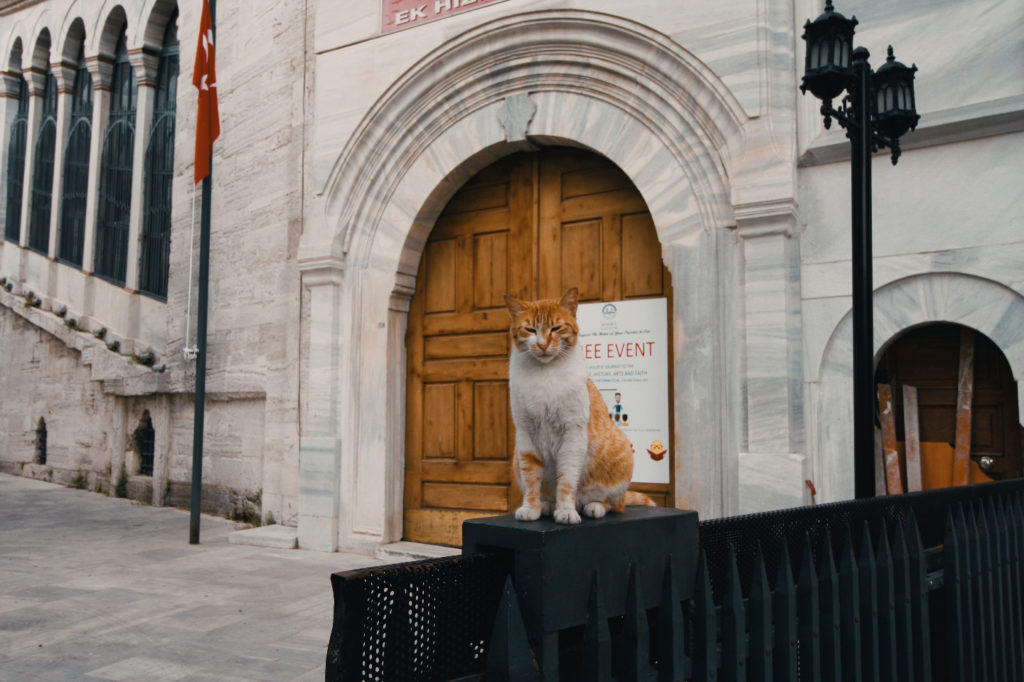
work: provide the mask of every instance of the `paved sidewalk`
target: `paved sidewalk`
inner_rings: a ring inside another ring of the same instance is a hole
[[[228,535],[237,528],[233,522],[203,515],[199,545],[188,545],[189,512],[156,507],[0,473],[0,681],[15,682],[35,680],[252,681],[322,680],[333,605],[329,577],[332,572],[385,563],[372,557],[229,544]]]

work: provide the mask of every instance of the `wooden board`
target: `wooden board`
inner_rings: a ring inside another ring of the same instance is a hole
[[[974,331],[964,328],[961,333],[960,352],[957,391],[956,416],[956,433],[954,449],[952,485],[966,485],[968,481],[968,464],[970,460],[973,389],[974,361]]]
[[[916,387],[905,385],[902,387],[903,399],[904,435],[906,458],[907,492],[922,491],[921,453],[920,448],[920,435],[918,411],[918,400]]]
[[[548,148],[536,153],[521,153],[506,157],[480,172],[455,194],[437,221],[425,247],[409,312],[407,343],[407,403],[404,537],[410,540],[459,546],[462,519],[510,512],[521,503],[521,495],[510,473],[515,429],[509,411],[507,379],[508,317],[503,298],[506,292],[523,299],[560,296],[568,287],[579,286],[583,302],[667,296],[671,315],[671,287],[653,222],[639,193],[623,172],[601,156],[575,149]],[[643,490],[661,503],[671,501],[671,485],[646,485]]]
[[[895,411],[892,396],[891,386],[887,384],[878,384],[878,393],[879,417],[881,427],[882,449],[886,475],[886,487],[889,495],[903,494],[903,489],[899,461],[899,455],[896,444]]]
[[[885,461],[883,452],[881,430],[876,426],[874,430],[875,473],[875,496],[885,496],[887,493],[886,482]]]

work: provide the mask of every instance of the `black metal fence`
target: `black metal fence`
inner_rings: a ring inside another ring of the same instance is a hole
[[[636,509],[570,528],[516,523],[508,517],[469,522],[464,529],[465,556],[333,574],[335,610],[326,668],[327,680],[864,680],[992,680],[1024,680],[1024,481],[1010,481],[705,521],[691,534],[692,513]]]

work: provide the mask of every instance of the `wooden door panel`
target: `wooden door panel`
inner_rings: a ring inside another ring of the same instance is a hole
[[[470,356],[485,357],[490,356],[507,358],[509,347],[507,324],[505,329],[495,332],[468,334],[449,334],[443,337],[427,337],[424,342],[424,357],[425,361],[452,359]]]
[[[423,487],[423,502],[425,506],[441,508],[451,507],[452,500],[458,500],[459,508],[492,512],[507,512],[508,496],[507,485],[492,485],[449,483],[436,483],[426,482]]]
[[[576,222],[562,225],[559,243],[559,249],[561,253],[560,282],[559,290],[563,292],[571,286],[576,286],[580,293],[580,301],[600,300],[602,293],[602,221],[599,219],[582,222]]]
[[[481,483],[488,484],[509,483],[512,479],[510,463],[506,461],[481,461],[473,462],[471,467],[460,461],[423,461],[422,466],[423,481],[442,481],[466,483]]]
[[[571,154],[557,154],[561,170],[561,199],[564,201],[580,197],[609,193],[619,190],[634,196],[636,192],[631,181],[625,173],[615,166],[606,164],[596,164],[591,160],[581,160]]]
[[[507,381],[485,381],[474,383],[473,430],[474,443],[473,447],[474,459],[481,460],[501,460],[508,461],[511,452],[509,390]]]
[[[451,313],[456,311],[456,299],[455,295],[456,285],[456,241],[452,239],[428,243],[423,256],[423,264],[421,268],[424,284],[425,293],[424,312],[428,314]]]
[[[422,455],[423,459],[452,458],[456,457],[456,436],[457,432],[456,413],[456,383],[424,383],[423,388]]]
[[[505,306],[503,297],[509,290],[509,267],[508,250],[509,236],[507,231],[480,235],[474,235],[473,291],[474,295],[473,310],[500,308]]]
[[[663,295],[664,289],[662,268],[649,267],[649,263],[661,263],[661,246],[658,240],[650,214],[646,212],[622,216],[622,261],[623,265],[622,284],[622,293],[623,299]]]
[[[422,381],[433,382],[442,382],[458,374],[458,378],[470,381],[484,381],[507,380],[507,357],[497,358],[467,358],[457,359],[424,363],[421,370]]]

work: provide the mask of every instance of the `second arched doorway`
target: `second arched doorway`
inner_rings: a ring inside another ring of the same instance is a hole
[[[576,285],[584,302],[666,297],[671,312],[671,282],[661,258],[661,248],[647,205],[628,177],[605,157],[578,149],[552,147],[509,155],[480,172],[455,194],[434,226],[423,253],[409,315],[407,342],[408,359],[404,512],[404,537],[409,540],[454,545],[461,543],[461,522],[467,518],[508,512],[517,505],[519,493],[510,475],[513,430],[507,399],[508,318],[503,299],[506,292],[524,299],[556,297]],[[670,483],[636,485],[663,504],[672,499]]]
[[[980,332],[958,324],[932,323],[916,327],[902,334],[891,343],[881,357],[876,372],[876,383],[891,386],[895,432],[901,457],[901,471],[905,490],[907,479],[906,460],[907,422],[911,421],[910,430],[918,433],[923,489],[932,489],[955,484],[953,460],[958,438],[958,429],[968,428],[969,432],[960,434],[969,462],[966,482],[973,483],[1020,477],[1024,471],[1017,385],[1006,357],[993,341]],[[911,406],[904,403],[905,387],[913,388]]]

